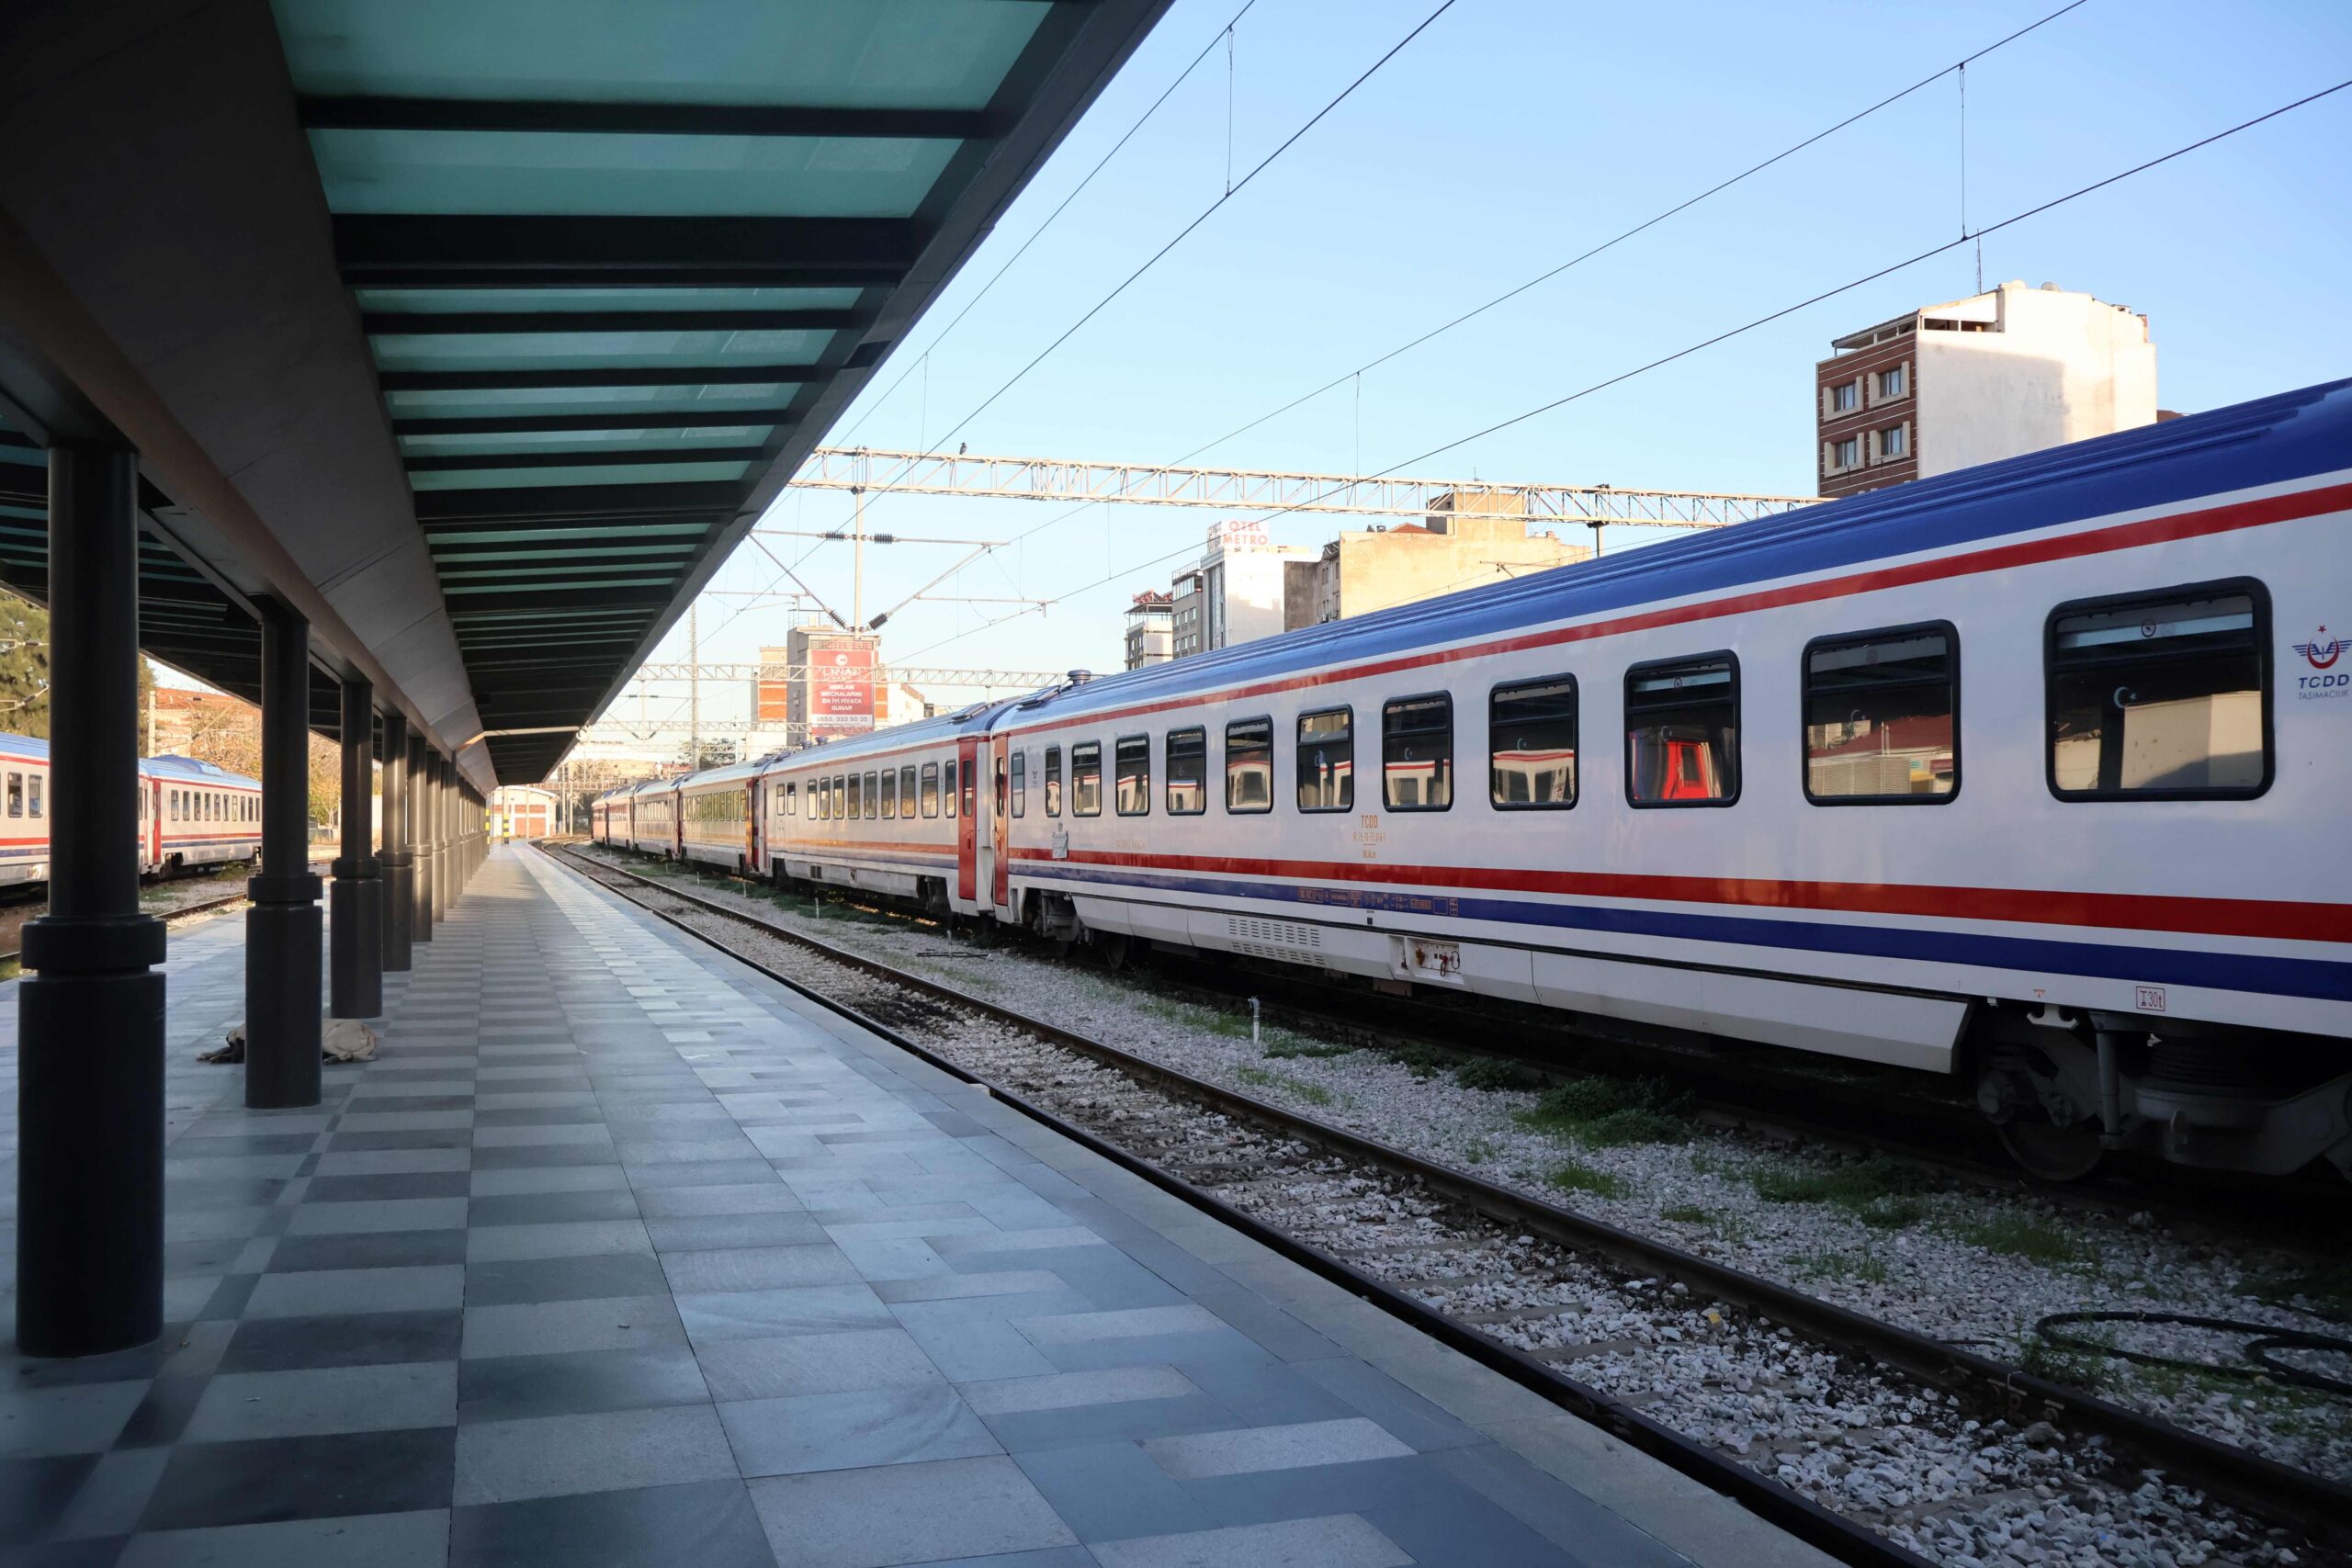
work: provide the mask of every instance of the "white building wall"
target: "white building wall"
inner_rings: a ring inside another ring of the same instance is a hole
[[[1922,478],[2154,423],[2156,416],[2155,352],[2143,317],[2084,293],[2040,289],[2014,281],[1985,296],[1925,311],[1916,338],[1917,416],[1915,430]],[[1997,330],[1968,332],[1932,329],[1927,323],[1939,316],[1984,319],[1982,300],[1996,303]]]

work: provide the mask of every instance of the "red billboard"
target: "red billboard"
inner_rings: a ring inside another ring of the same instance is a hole
[[[869,731],[875,728],[876,708],[874,678],[876,649],[871,641],[836,643],[813,642],[808,652],[810,731],[812,735],[842,735]]]

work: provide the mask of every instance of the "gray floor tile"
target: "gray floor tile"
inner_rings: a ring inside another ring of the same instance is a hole
[[[438,1568],[446,1562],[451,1516],[444,1508],[321,1519],[308,1519],[143,1534],[131,1540],[119,1561],[119,1568],[301,1568],[332,1562],[335,1568]]]
[[[717,1416],[709,1405],[695,1405],[466,1425],[458,1428],[455,1502],[460,1506],[553,1495],[649,1487],[736,1477],[736,1464]]]
[[[1291,1568],[1310,1562],[1317,1568],[1399,1568],[1415,1561],[1360,1515],[1340,1515],[1093,1544],[1093,1550],[1102,1568]]]
[[[1218,1523],[1174,1481],[1159,1469],[1130,1441],[1052,1449],[1013,1455],[1024,1472],[1083,1542],[1209,1530]]]
[[[718,1408],[745,1476],[771,1475],[976,1457],[1001,1451],[999,1444],[948,1384],[928,1384],[720,1404]]]
[[[1143,1443],[1143,1450],[1168,1473],[1180,1480],[1407,1457],[1415,1451],[1374,1423],[1363,1416],[1291,1426],[1261,1427],[1151,1439]]]
[[[466,1295],[466,1270],[454,1265],[277,1273],[262,1277],[243,1314],[247,1317],[286,1316],[425,1310],[458,1307]]]
[[[446,1362],[405,1363],[216,1375],[207,1386],[183,1437],[189,1442],[209,1442],[442,1426],[456,1420],[456,1364]]]
[[[662,1265],[673,1291],[681,1295],[706,1294],[856,1283],[860,1277],[849,1261],[830,1241],[806,1245],[690,1249],[663,1254]]]
[[[522,1303],[466,1308],[463,1316],[462,1354],[467,1358],[512,1356],[643,1348],[684,1342],[685,1337],[676,1307],[666,1294],[646,1296],[585,1299],[548,1303]]]
[[[508,1420],[708,1402],[712,1395],[693,1353],[681,1343],[645,1348],[469,1359],[458,1365],[458,1419],[466,1422]]]
[[[676,1564],[680,1568],[775,1568],[775,1561],[742,1482],[730,1479],[633,1490],[605,1492],[458,1508],[449,1525],[449,1564],[454,1568],[635,1568],[643,1564]]]
[[[850,1330],[895,1326],[890,1312],[865,1284],[854,1284],[705,1294],[682,1294],[676,1298],[677,1310],[690,1337],[698,1345],[727,1339],[771,1337],[785,1335],[820,1335]]]
[[[1076,1545],[1076,1537],[1009,1458],[981,1458],[770,1478],[751,1482],[751,1495],[780,1562],[800,1568],[877,1568]]]
[[[918,1344],[902,1330],[893,1327],[808,1336],[709,1341],[696,1351],[713,1398],[722,1401],[771,1398],[942,1383],[944,1379]]]

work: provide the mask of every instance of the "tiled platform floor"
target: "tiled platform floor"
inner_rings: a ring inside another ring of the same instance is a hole
[[[235,1071],[191,1061],[239,1013],[242,921],[220,919],[173,936],[167,1332],[157,1348],[64,1364],[0,1354],[0,1563],[673,1566],[996,1563],[1004,1568],[1732,1563],[1755,1568],[1823,1561],[1774,1530],[1118,1169],[572,877],[530,850],[501,850],[390,996],[380,1060],[329,1072],[328,1102],[317,1111],[246,1113]],[[0,1048],[13,1077],[15,1008],[0,1005]]]

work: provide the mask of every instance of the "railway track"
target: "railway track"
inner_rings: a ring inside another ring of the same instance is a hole
[[[169,921],[245,903],[248,897],[243,890],[215,898],[153,912],[157,919]],[[15,964],[20,960],[20,948],[0,951],[0,964]]]
[[[574,852],[549,851],[558,861],[1114,1160],[1850,1563],[1913,1563],[1962,1557],[1951,1519],[1998,1512],[2018,1498],[2097,1518],[2165,1501],[2179,1489],[2256,1561],[2352,1562],[2352,1490],[1901,1326],[1875,1319],[1284,1109],[678,887]],[[1804,1472],[1820,1435],[1731,1443],[1712,1427],[1708,1401],[1646,1395],[1624,1371],[1645,1356],[1691,1354],[1702,1341],[1727,1348],[1714,1405],[1736,1401],[1747,1378],[1820,1382],[1849,1429],[1826,1440],[1861,1452],[1908,1440],[1894,1425],[1981,1446],[1945,1494],[1913,1497],[1902,1487],[1867,1506],[1825,1506]],[[1911,1411],[1869,1428],[1890,1392]],[[2295,1531],[2297,1559],[2278,1556],[2277,1529]],[[722,942],[710,922],[752,937]],[[2213,1502],[2263,1521],[2229,1520]]]

